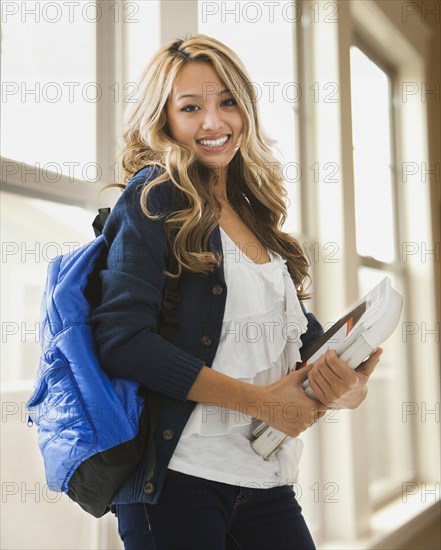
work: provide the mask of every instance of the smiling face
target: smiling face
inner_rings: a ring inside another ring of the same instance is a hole
[[[175,79],[171,93],[166,105],[166,114],[171,137],[177,141],[191,148],[202,163],[217,167],[222,180],[225,180],[227,166],[239,148],[243,129],[243,120],[240,110],[234,97],[226,88],[211,65],[204,62],[191,62],[183,67]]]

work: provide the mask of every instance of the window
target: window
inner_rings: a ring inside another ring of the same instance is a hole
[[[96,162],[96,107],[102,93],[96,79],[94,51],[96,23],[99,16],[96,5],[90,1],[83,6],[66,3],[58,5],[54,2],[42,1],[38,2],[6,2],[2,10],[2,155],[28,164],[46,168],[54,172],[80,178],[88,164]]]
[[[116,171],[124,111],[133,101],[137,89],[134,83],[160,42],[159,25],[159,1],[131,1],[55,2],[42,0],[33,2],[3,2],[1,6],[2,24],[2,189],[0,193],[2,248],[1,280],[2,336],[2,415],[1,435],[6,444],[2,454],[2,485],[5,490],[2,509],[2,547],[62,547],[66,540],[75,548],[122,548],[113,516],[109,514],[96,522],[65,496],[48,490],[35,430],[27,427],[26,403],[31,393],[40,357],[40,336],[39,311],[48,265],[55,256],[68,253],[92,239],[94,234],[91,226],[97,207],[114,205],[120,190],[107,190],[99,196],[102,186],[122,179]],[[24,517],[29,528],[22,530]],[[50,523],[58,525],[57,529],[51,529]]]
[[[218,4],[199,0],[199,32],[212,36],[225,43],[239,55],[249,73],[255,89],[263,127],[270,137],[278,141],[273,150],[278,159],[283,163],[285,186],[288,192],[288,215],[283,230],[299,235],[301,228],[300,191],[301,172],[299,159],[298,126],[298,107],[301,96],[297,73],[295,29],[300,20],[300,13],[294,3],[266,2],[237,2],[229,0]]]
[[[351,52],[352,115],[355,181],[355,203],[357,252],[364,257],[370,256],[381,261],[390,262],[396,259],[395,208],[393,195],[393,178],[394,174],[392,162],[392,133],[391,122],[392,98],[390,76],[371,60],[358,47],[352,46]]]
[[[318,178],[310,170],[304,171],[301,190],[304,213],[304,233],[309,249],[313,251],[314,312],[325,327],[335,321],[340,313],[387,275],[404,298],[403,312],[397,329],[385,344],[381,363],[370,380],[368,399],[355,411],[333,411],[316,427],[306,433],[299,481],[304,515],[320,548],[380,547],[385,533],[392,537],[384,545],[400,547],[399,537],[408,537],[409,518],[421,513],[431,515],[435,498],[427,496],[439,483],[439,396],[437,345],[439,341],[434,304],[433,260],[436,256],[436,244],[430,230],[430,191],[423,168],[427,166],[426,131],[426,98],[422,94],[411,99],[403,95],[406,85],[421,89],[425,83],[424,48],[414,39],[425,31],[417,20],[400,27],[401,3],[355,1],[351,2],[302,2],[301,49],[303,54],[300,84],[304,93],[301,104],[300,132],[306,166],[325,171],[327,164],[335,167],[332,177]],[[329,91],[332,85],[335,95],[307,95],[308,90]],[[403,172],[408,165],[420,170],[412,180]],[[420,492],[413,501],[404,493],[410,486]],[[328,256],[326,247],[332,244],[336,253]]]
[[[38,368],[40,352],[40,334],[39,311],[49,262],[59,255],[70,253],[93,238],[92,222],[95,214],[91,211],[78,207],[29,197],[25,197],[2,191],[0,196],[1,204],[1,227],[3,254],[1,295],[2,311],[2,385],[6,383],[6,387],[14,383],[24,381],[31,383],[35,378]]]
[[[25,406],[39,360],[39,306],[48,263],[56,254],[65,253],[94,237],[90,224],[98,206],[112,206],[120,191],[98,197],[100,188],[114,179],[124,111],[130,106],[138,77],[153,53],[168,39],[202,32],[219,38],[239,54],[254,81],[265,131],[279,141],[276,151],[285,163],[285,180],[291,202],[284,230],[303,236],[312,265],[314,301],[307,305],[325,325],[386,274],[406,299],[403,321],[416,330],[405,339],[399,329],[389,341],[380,368],[370,382],[369,399],[356,411],[333,412],[301,437],[305,444],[296,493],[319,548],[381,547],[385,536],[389,538],[387,546],[399,548],[415,524],[412,503],[428,507],[433,503],[433,484],[439,483],[439,335],[434,334],[434,288],[430,251],[434,248],[429,228],[429,193],[426,179],[418,181],[426,162],[426,102],[419,93],[409,93],[406,102],[398,93],[406,81],[420,91],[425,80],[426,27],[412,19],[410,2],[403,3],[378,1],[206,2],[199,0],[126,0],[86,2],[2,2],[2,152],[15,174],[2,170],[4,188],[1,193],[3,254],[2,271],[2,437],[7,443],[2,454],[3,505],[2,510],[2,547],[62,547],[67,539],[74,548],[123,548],[110,513],[96,522],[63,496],[48,492],[34,431],[26,427]],[[404,163],[421,170],[403,183],[398,176]],[[41,170],[30,171],[36,164],[62,174],[61,179],[51,179]],[[92,186],[84,180],[94,181],[93,164],[100,165],[104,175]],[[72,172],[71,162],[92,163],[89,169]],[[402,499],[383,505],[407,487],[410,493]],[[407,242],[412,248],[405,262],[399,249]],[[99,102],[93,99],[99,83],[103,94]],[[407,402],[408,418],[401,416]],[[392,536],[401,527],[397,542]]]
[[[398,244],[401,240],[397,232],[396,216],[399,210],[395,190],[396,170],[394,164],[395,139],[393,129],[393,75],[381,67],[361,49],[354,45],[350,51],[352,122],[356,236],[359,294],[364,295],[386,275],[391,278],[393,287],[402,294],[406,295]],[[403,423],[401,403],[409,402],[409,365],[401,340],[401,330],[396,330],[391,340],[387,342],[381,362],[381,367],[372,378],[369,390],[370,396],[366,403],[368,410],[368,457],[369,487],[372,501],[377,502],[401,490],[401,483],[412,478],[413,459],[411,445],[412,437],[410,423]],[[378,445],[378,433],[383,434],[383,443]]]

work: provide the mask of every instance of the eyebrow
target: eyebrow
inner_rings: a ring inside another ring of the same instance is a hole
[[[178,97],[177,100],[178,101],[184,98],[190,97],[195,98],[202,99],[202,96],[200,95],[190,94],[186,94]],[[232,92],[228,89],[225,89],[213,95],[220,95],[226,93],[230,93]]]

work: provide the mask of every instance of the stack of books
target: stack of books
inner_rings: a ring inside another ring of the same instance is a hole
[[[403,300],[402,296],[392,288],[390,278],[386,277],[363,298],[349,309],[345,314],[312,345],[301,353],[302,363],[298,364],[296,370],[314,362],[329,349],[334,349],[339,357],[351,368],[355,369],[368,357],[393,333],[399,321]],[[253,449],[267,460],[290,437],[261,421],[251,433],[252,438],[251,445]],[[316,398],[307,380],[302,384],[306,394],[311,398]]]

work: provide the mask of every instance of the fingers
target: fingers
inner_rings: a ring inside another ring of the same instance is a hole
[[[314,363],[314,369],[309,373],[308,378],[309,384],[319,400],[326,404],[332,403],[354,387],[357,383],[357,376],[355,372],[346,365],[346,363],[339,359],[335,350],[328,350],[319,360]]]
[[[311,399],[305,392],[302,385],[313,365],[310,365],[288,374],[286,376],[270,385],[270,393],[267,400],[272,403],[276,403],[279,405],[273,409],[273,415],[271,424],[285,433],[293,437],[297,437],[301,433],[310,427],[322,417],[327,410],[327,407],[315,399]]]
[[[348,367],[346,363],[339,358],[334,350],[329,350],[315,362],[289,374],[290,378],[288,382],[292,389],[294,384],[300,415],[296,422],[295,430],[300,433],[307,429],[323,417],[329,408],[356,408],[365,398],[367,390],[366,385],[367,379],[372,373],[379,361],[383,350],[379,347],[372,355],[355,370]],[[315,395],[315,399],[309,398],[303,390],[302,386],[306,378]]]

